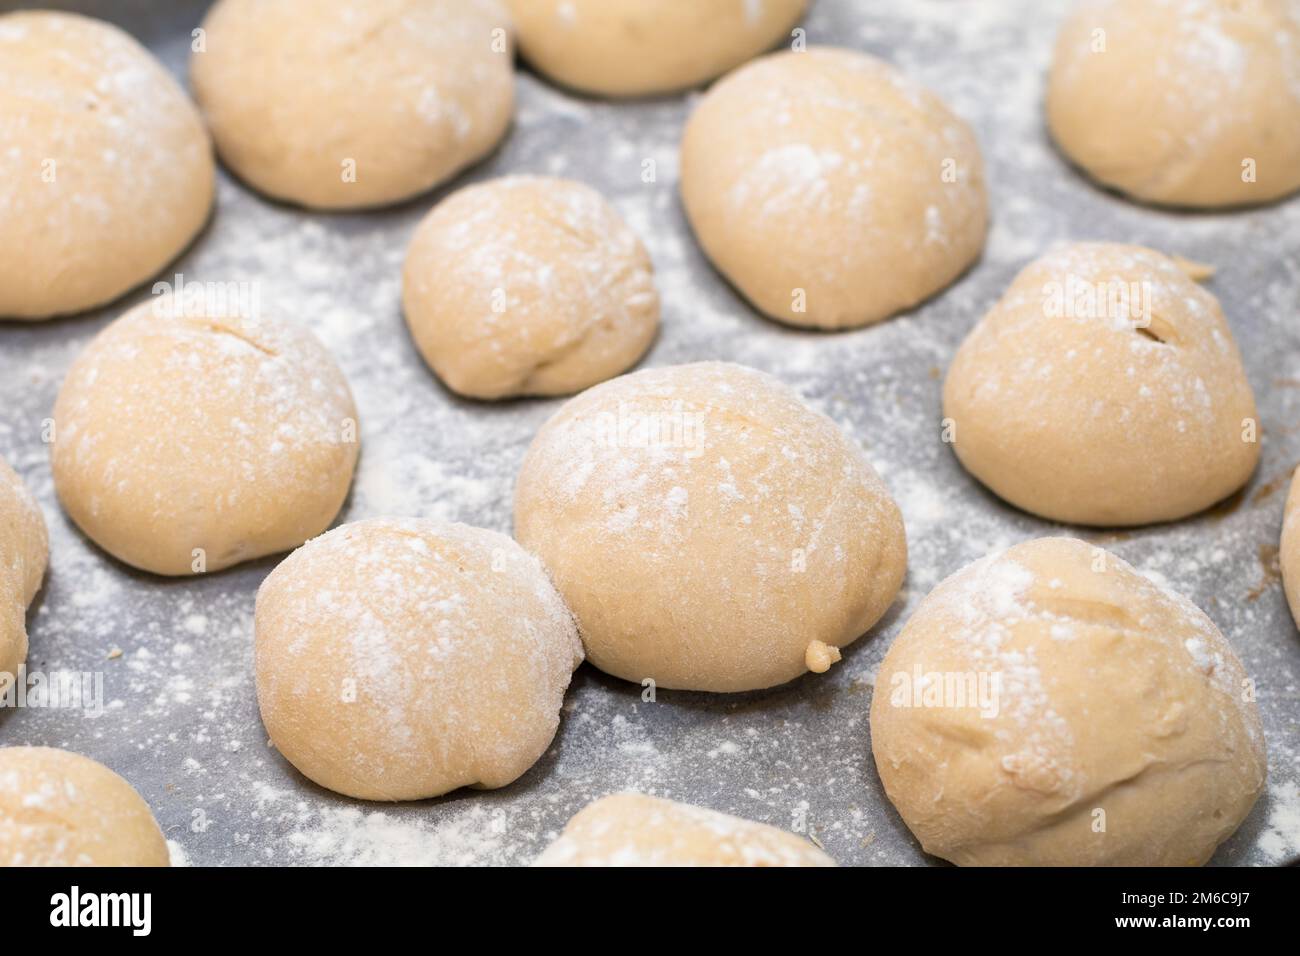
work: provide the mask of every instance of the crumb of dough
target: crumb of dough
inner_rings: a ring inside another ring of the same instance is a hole
[[[808,645],[805,655],[805,663],[808,669],[815,673],[825,673],[831,665],[841,660],[841,653],[838,647],[828,645],[821,641],[815,640]]]

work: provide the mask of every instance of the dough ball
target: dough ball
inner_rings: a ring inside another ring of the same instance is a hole
[[[513,112],[513,51],[509,15],[497,0],[219,0],[204,19],[205,49],[191,55],[191,80],[223,160],[244,182],[273,197],[320,209],[373,207],[394,203],[428,190],[489,153],[505,134]]]
[[[37,319],[78,312],[112,301],[158,272],[185,248],[205,223],[215,195],[212,147],[197,110],[165,68],[130,36],[108,23],[72,14],[20,10],[0,18],[0,212],[0,318]]]
[[[686,212],[697,238],[716,268],[762,313],[790,324],[827,328],[854,327],[874,322],[917,304],[953,281],[981,253],[986,229],[987,203],[981,159],[973,131],[937,98],[882,61],[854,51],[826,48],[768,55],[728,75],[709,91],[689,119],[681,146],[681,190]]]
[[[106,327],[77,358],[65,378],[54,409],[55,439],[51,447],[54,482],[64,508],[85,534],[120,561],[157,574],[178,575],[215,571],[246,560],[291,549],[327,528],[346,499],[358,452],[356,410],[344,376],[324,347],[307,330],[230,310],[206,312],[192,300],[167,295],[144,302]]]
[[[1209,207],[1264,203],[1300,188],[1300,5],[1293,0],[1248,0],[1244,2],[1208,2],[1201,0],[1089,0],[1078,5],[1061,29],[1048,82],[1047,109],[1050,131],[1066,155],[1097,180],[1141,200],[1166,205]]]
[[[40,508],[19,477],[4,460],[0,458],[0,693],[4,692],[15,679],[27,655],[26,612],[41,586],[48,560],[48,534]]]
[[[701,84],[769,48],[788,35],[807,7],[807,0],[561,0],[510,0],[522,54],[535,69],[558,83],[590,93],[614,96],[636,96],[670,92]]]
[[[640,371],[597,386],[571,400],[539,431],[525,458],[515,492],[515,531],[520,544],[540,557],[576,618],[590,661],[605,672],[637,683],[651,678],[659,687],[722,692],[767,688],[800,677],[813,664],[829,666],[824,647],[845,647],[867,631],[892,603],[905,573],[906,543],[900,511],[860,450],[829,418],[813,410],[775,378],[738,365],[710,362]]]
[[[1244,820],[1265,784],[1266,758],[1260,719],[1241,664],[1212,621],[1184,597],[1156,585],[1114,556],[1076,539],[1044,537],[977,561],[944,581],[923,601],[890,648],[878,671],[870,717],[873,753],[886,792],[926,851],[962,865],[1200,865]]]
[[[784,830],[679,802],[633,793],[622,793],[602,798],[588,805],[570,820],[560,837],[534,862],[535,867],[834,867],[834,861],[811,843]]]
[[[408,325],[424,358],[450,388],[464,395],[479,398],[573,393],[626,370],[645,353],[658,327],[659,301],[653,282],[651,261],[638,238],[597,191],[571,180],[513,175],[467,187],[442,200],[422,221],[408,250],[403,277],[403,303]]]
[[[1280,562],[1285,594],[1294,620],[1300,622],[1300,484],[1294,475],[1286,503],[1283,527],[1280,544]]]
[[[42,747],[4,747],[0,749],[0,866],[87,866],[110,867],[136,866],[169,867],[169,849],[148,805],[123,778],[96,761],[68,751]]]
[[[1254,469],[1259,455],[1257,409],[1235,342],[1217,300],[1187,274],[1206,270],[1142,247],[1103,243],[1079,243],[1056,249],[1026,267],[964,341],[950,366],[944,388],[944,411],[958,459],[977,478],[1006,501],[1047,519],[1088,525],[1123,526],[1175,520],[1207,508],[1243,486]]]
[[[466,786],[493,788],[508,785],[530,768],[552,742],[571,673],[582,661],[582,647],[570,615],[537,560],[504,535],[463,525],[419,519],[380,518],[343,525],[292,553],[263,583],[257,597],[255,623],[255,680],[262,719],[276,747],[298,770],[323,787],[357,798],[394,801],[430,798]]]

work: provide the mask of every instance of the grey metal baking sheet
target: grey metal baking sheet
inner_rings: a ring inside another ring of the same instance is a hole
[[[309,325],[335,353],[350,381],[361,413],[362,453],[355,487],[340,521],[389,514],[441,516],[508,532],[513,479],[528,442],[559,401],[467,402],[442,389],[412,348],[399,310],[400,268],[411,230],[437,199],[466,182],[523,171],[575,177],[602,189],[644,239],[655,263],[664,323],[647,366],[719,357],[775,373],[840,422],[866,450],[903,508],[911,553],[908,580],[893,610],[829,672],[762,693],[721,696],[660,691],[656,703],[642,702],[641,689],[583,666],[575,676],[555,743],[531,771],[510,787],[391,807],[348,800],[306,782],[269,746],[258,716],[251,675],[252,610],[256,589],[276,558],[199,578],[172,581],[132,571],[91,546],[60,512],[40,429],[72,357],[111,319],[149,294],[147,287],[93,314],[38,324],[0,323],[0,452],[37,492],[51,531],[51,573],[29,617],[33,671],[103,674],[103,715],[50,707],[0,711],[0,744],[51,744],[89,754],[127,776],[153,807],[180,860],[198,864],[387,863],[513,864],[529,862],[585,802],[621,788],[638,789],[785,827],[802,822],[841,864],[931,864],[884,797],[872,763],[867,715],[875,670],[891,640],[924,594],[943,577],[994,548],[1063,529],[1001,505],[963,472],[939,437],[941,375],[963,336],[1024,263],[1058,239],[1108,239],[1146,244],[1219,267],[1209,287],[1221,299],[1245,358],[1263,421],[1262,463],[1245,492],[1210,512],[1179,524],[1087,536],[1188,595],[1216,620],[1256,680],[1270,754],[1269,790],[1214,863],[1272,865],[1300,854],[1297,729],[1300,712],[1300,640],[1277,582],[1276,547],[1288,478],[1300,457],[1300,198],[1260,209],[1214,215],[1145,209],[1093,187],[1052,150],[1042,120],[1042,79],[1063,4],[1057,0],[817,0],[804,23],[810,41],[850,46],[884,57],[939,92],[978,131],[988,168],[993,222],[983,259],[953,287],[911,313],[861,331],[827,335],[784,328],[757,316],[711,269],[692,240],[676,194],[678,136],[696,94],[611,104],[558,91],[521,68],[515,124],[499,151],[449,185],[391,210],[323,215],[268,202],[221,173],[215,217],[200,238],[161,278],[258,283],[263,311]],[[119,23],[184,77],[190,33],[207,5],[202,2],[130,0],[59,4]],[[645,158],[656,160],[657,182],[640,179]]]

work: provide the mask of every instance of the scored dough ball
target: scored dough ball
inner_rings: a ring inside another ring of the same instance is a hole
[[[970,128],[933,95],[884,62],[854,51],[827,48],[769,55],[728,75],[708,92],[689,119],[681,146],[681,188],[685,209],[698,240],[713,263],[759,311],[800,327],[844,328],[878,321],[920,302],[952,282],[981,253],[987,226],[987,200],[979,147]]]
[[[944,390],[944,415],[951,425],[954,450],[964,466],[1000,497],[1027,511],[1057,521],[1104,526],[1136,525],[1177,519],[1204,510],[1244,485],[1255,467],[1259,453],[1256,406],[1236,345],[1217,300],[1188,275],[1208,271],[1139,246],[1080,242],[1057,249],[1025,267],[961,345],[948,372]]]
[[[513,55],[509,15],[497,0],[219,0],[204,19],[204,49],[193,52],[190,68],[195,91],[223,159],[241,179],[272,197],[323,209],[370,207],[393,203],[425,191],[489,153],[506,132],[513,112]]]
[[[0,15],[0,212],[0,318],[37,319],[78,312],[112,301],[158,272],[187,246],[206,220],[215,195],[212,147],[197,110],[165,68],[131,37],[108,23],[72,14],[27,11]]]
[[[4,460],[0,458],[0,694],[17,678],[18,670],[27,657],[26,611],[41,586],[48,560],[48,534],[40,508],[20,478]]]
[[[1284,520],[1280,544],[1280,563],[1285,595],[1294,620],[1300,623],[1300,484],[1294,474],[1285,507]],[[1300,474],[1299,468],[1295,474]]]
[[[508,0],[517,26],[521,53],[536,70],[561,84],[591,93],[615,96],[635,96],[671,92],[705,82],[767,49],[786,36],[808,6],[805,0],[566,0]]]
[[[1250,0],[1246,2],[1209,2],[1202,0],[1091,0],[1077,5],[1059,34],[1048,84],[1047,113],[1051,133],[1067,156],[1100,182],[1151,203],[1205,207],[1263,203],[1300,189],[1300,5],[1293,0]]]
[[[553,740],[570,674],[582,662],[582,648],[571,617],[537,560],[503,534],[425,519],[370,519],[345,525],[301,547],[275,569],[258,591],[255,621],[255,671],[260,714],[275,746],[298,770],[323,787],[357,798],[392,801],[431,798],[464,786],[495,788],[511,783],[531,767]]]
[[[973,563],[937,586],[908,621],[879,666],[870,716],[873,753],[886,792],[926,851],[962,865],[1200,865],[1245,819],[1265,784],[1266,760],[1260,717],[1243,667],[1211,620],[1181,595],[1158,586],[1112,555],[1077,539],[1043,537]]]
[[[832,867],[836,865],[829,856],[809,842],[781,829],[679,802],[632,793],[622,793],[602,798],[588,805],[571,819],[560,836],[534,863],[535,867]]]
[[[31,866],[169,867],[168,845],[148,805],[126,780],[96,761],[68,751],[42,747],[0,747],[0,867]]]
[[[658,327],[659,301],[653,282],[651,261],[638,238],[596,190],[571,180],[515,175],[464,188],[440,202],[422,221],[408,250],[403,277],[403,305],[409,327],[424,358],[451,389],[476,398],[570,394],[625,371],[645,353]]]
[[[120,561],[166,576],[210,572],[250,559],[291,549],[327,528],[347,496],[358,452],[356,412],[345,377],[320,342],[304,329],[226,310],[205,313],[205,304],[168,295],[142,303],[106,327],[77,358],[64,380],[54,409],[55,437],[51,447],[54,484],[65,509],[85,534]]]
[[[597,386],[572,399],[540,429],[524,460],[515,492],[515,533],[521,544],[541,558],[577,621],[591,663],[614,676],[667,688],[725,692],[767,688],[830,665],[837,653],[868,630],[893,602],[906,570],[906,542],[899,508],[860,450],[838,427],[774,378],[739,365],[711,362],[640,371]]]

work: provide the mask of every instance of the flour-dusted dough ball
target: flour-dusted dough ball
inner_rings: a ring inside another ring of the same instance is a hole
[[[944,581],[923,601],[890,648],[878,670],[870,717],[873,753],[885,791],[926,851],[963,865],[1200,865],[1244,820],[1263,788],[1266,772],[1265,744],[1252,688],[1236,655],[1210,619],[1181,595],[1156,585],[1113,555],[1076,539],[1043,537],[978,561]]]
[[[158,574],[177,575],[215,571],[243,561],[291,549],[327,528],[346,498],[358,453],[356,410],[344,375],[320,342],[304,329],[233,309],[210,313],[168,295],[142,303],[106,327],[79,356],[67,374],[56,402],[51,456],[56,489],[66,511],[92,540],[122,562]]]
[[[1300,4],[1295,0],[1084,0],[1068,17],[1059,35],[1048,84],[1047,111],[1051,132],[1067,156],[1100,182],[1148,202],[1181,206],[1208,207],[1264,203],[1300,188]]]
[[[166,841],[148,805],[123,778],[96,761],[68,751],[42,747],[0,747],[0,867],[31,866],[169,867],[169,854]]]
[[[981,253],[986,230],[987,202],[980,152],[972,130],[933,95],[884,62],[854,51],[825,48],[769,55],[729,74],[708,92],[689,119],[681,146],[681,192],[694,233],[711,261],[760,312],[799,326],[842,328],[872,323],[914,305],[951,283]]]
[[[807,7],[807,0],[508,0],[517,25],[521,53],[535,69],[561,84],[586,92],[612,96],[636,96],[671,92],[703,83],[767,49],[787,35]]]
[[[570,394],[624,371],[642,357],[658,327],[659,299],[652,278],[653,265],[639,239],[597,191],[571,180],[513,175],[467,187],[442,200],[422,221],[408,250],[403,277],[403,304],[408,325],[424,358],[450,388],[467,396],[490,399],[512,396]]]
[[[280,564],[258,590],[255,625],[256,684],[262,719],[276,747],[297,769],[321,786],[357,798],[388,801],[425,799],[466,786],[497,788],[515,781],[546,751],[557,729],[564,693],[583,656],[574,621],[537,560],[502,533],[423,519],[379,518],[344,525],[308,543]]]
[[[1300,623],[1300,481],[1293,475],[1292,483],[1285,506],[1284,519],[1280,543],[1280,562],[1285,595],[1294,620]]]
[[[110,24],[73,14],[21,11],[0,16],[0,318],[39,319],[82,311],[109,302],[153,275],[180,253],[205,223],[215,194],[212,147],[197,110],[165,68],[131,37]]]
[[[203,22],[204,48],[192,54],[190,69],[196,96],[210,126],[221,157],[241,179],[270,196],[315,208],[338,209],[381,206],[421,193],[488,154],[505,134],[513,112],[513,54],[509,14],[497,0],[218,0]]]
[[[20,478],[4,460],[0,458],[0,694],[17,678],[18,670],[27,657],[26,611],[41,586],[48,560],[48,534],[40,508]]]
[[[597,386],[571,400],[539,431],[524,460],[515,492],[515,532],[522,546],[539,555],[576,618],[591,663],[614,676],[667,688],[725,692],[767,688],[830,665],[827,649],[847,646],[868,630],[890,606],[905,574],[906,542],[899,508],[860,450],[830,419],[807,406],[794,392],[764,373],[732,364],[711,362],[640,371]]]
[[[1233,493],[1249,479],[1259,456],[1257,409],[1234,339],[1217,300],[1188,275],[1206,270],[1142,247],[1083,242],[1054,250],[1026,267],[960,346],[944,386],[944,414],[961,464],[999,496],[1024,510],[1053,520],[1099,526],[1126,526],[1173,520],[1198,512]]]
[[[811,843],[778,828],[675,801],[632,793],[620,793],[592,802],[569,821],[560,837],[533,863],[536,867],[834,867],[834,860]]]

